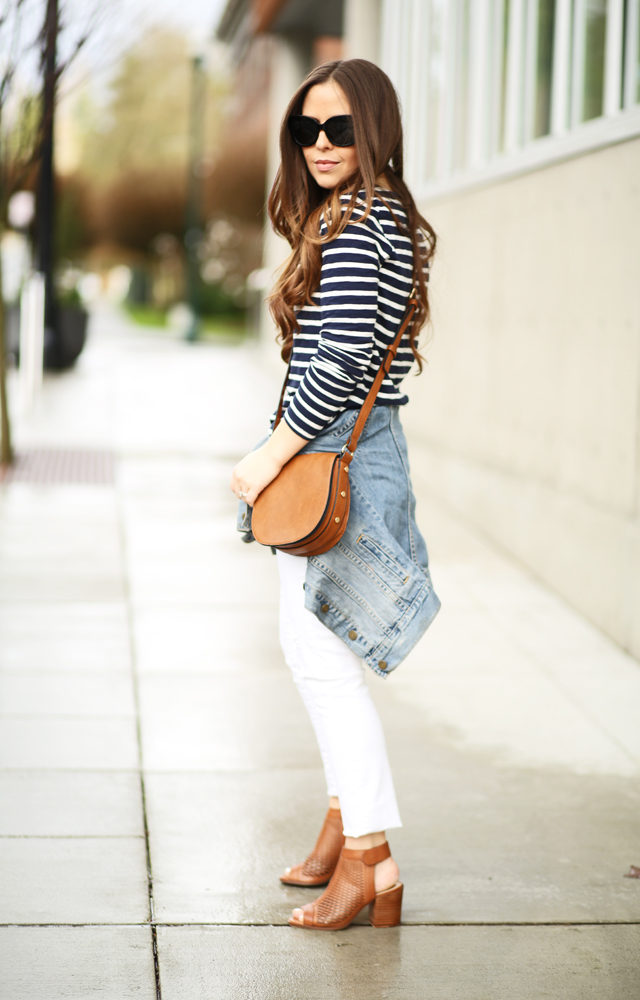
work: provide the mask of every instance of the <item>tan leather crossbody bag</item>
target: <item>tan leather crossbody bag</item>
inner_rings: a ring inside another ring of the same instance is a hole
[[[346,529],[349,512],[350,491],[348,474],[349,466],[383,380],[388,373],[404,334],[411,324],[418,303],[414,297],[415,289],[411,294],[405,315],[394,341],[386,351],[382,362],[359,413],[351,435],[340,452],[325,452],[297,455],[284,465],[277,477],[261,492],[254,503],[251,526],[254,538],[261,544],[286,551],[294,555],[307,556],[325,553],[338,542]],[[287,369],[274,426],[278,425],[282,417],[283,404],[289,373]]]

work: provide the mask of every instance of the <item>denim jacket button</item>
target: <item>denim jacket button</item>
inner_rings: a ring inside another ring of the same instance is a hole
[[[349,639],[354,640],[358,639],[357,638],[357,632],[353,629],[349,631],[348,635]]]
[[[379,660],[381,661],[378,661],[378,667],[383,670],[387,670],[387,661],[383,660]]]
[[[323,604],[321,607],[321,611],[324,613],[328,612],[329,610],[329,605],[327,604]]]

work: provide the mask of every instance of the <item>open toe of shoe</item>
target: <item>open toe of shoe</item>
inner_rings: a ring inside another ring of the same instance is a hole
[[[302,907],[294,909],[288,921],[290,926],[301,927],[305,927],[305,911],[307,907]]]

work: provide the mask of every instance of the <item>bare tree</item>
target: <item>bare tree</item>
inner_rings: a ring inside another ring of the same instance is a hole
[[[84,14],[82,26],[76,28],[64,62],[56,61],[56,40],[59,32],[71,26],[71,18],[67,24],[64,11],[60,11],[56,0],[0,0],[0,238],[6,223],[8,202],[11,196],[25,184],[40,161],[47,160],[47,168],[52,172],[53,140],[53,122],[56,90],[60,77],[86,43],[100,16],[98,1]],[[9,465],[13,459],[6,379],[6,324],[2,280],[2,266],[0,258],[0,465]],[[20,67],[39,64],[43,88],[39,96],[18,76]],[[45,237],[51,240],[51,232]]]

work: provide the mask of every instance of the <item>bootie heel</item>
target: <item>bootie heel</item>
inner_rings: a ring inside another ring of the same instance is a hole
[[[308,887],[317,887],[327,884],[335,871],[345,839],[343,833],[343,825],[340,809],[329,809],[326,815],[323,826],[313,850],[303,862],[288,869],[280,877],[280,881],[289,885]]]
[[[348,927],[357,915],[369,904],[374,904],[375,919],[369,917],[376,927],[393,926],[399,924],[402,895],[402,884],[398,883],[389,890],[376,894],[374,873],[375,865],[390,857],[389,847],[386,842],[378,847],[362,850],[343,848],[334,873],[325,891],[317,900],[294,911],[288,922],[291,926],[322,930],[339,930]]]
[[[370,906],[369,921],[376,928],[388,928],[398,926],[401,921],[401,913],[403,893],[403,882],[397,882],[394,886],[377,894]]]

